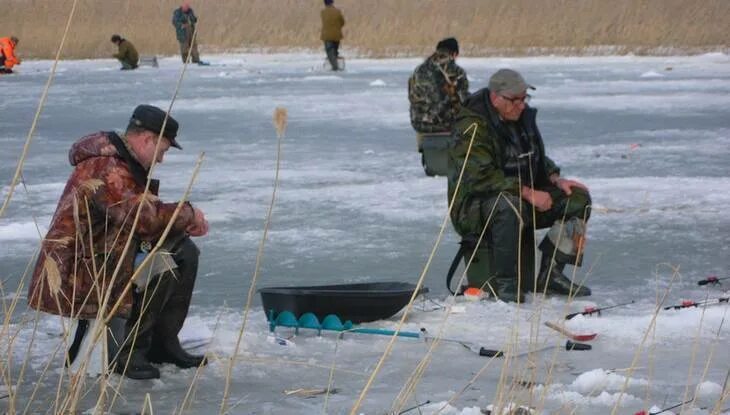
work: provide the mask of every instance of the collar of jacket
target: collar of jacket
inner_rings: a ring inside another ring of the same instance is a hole
[[[144,168],[134,156],[128,147],[125,140],[115,132],[111,131],[106,133],[109,140],[115,147],[120,157],[126,162],[135,181],[139,186],[144,187],[146,184],[148,176],[148,170]],[[150,182],[149,192],[157,196],[159,185],[159,180],[153,179]]]

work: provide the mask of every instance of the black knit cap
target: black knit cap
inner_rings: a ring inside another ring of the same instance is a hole
[[[455,38],[451,37],[441,40],[437,45],[436,50],[444,50],[449,52],[459,54],[459,47],[458,42]]]
[[[159,108],[151,105],[145,105],[144,104],[136,107],[129,122],[139,127],[150,131],[159,134],[161,130],[166,116],[166,112]],[[168,116],[164,131],[162,135],[170,141],[171,146],[182,149],[175,139],[178,130],[179,124],[172,116]]]

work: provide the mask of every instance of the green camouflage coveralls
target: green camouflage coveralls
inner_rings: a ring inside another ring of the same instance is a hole
[[[447,53],[437,51],[416,68],[409,80],[408,93],[410,104],[410,117],[413,128],[420,133],[446,132],[450,131],[454,118],[463,102],[469,94],[467,77],[465,71],[455,63],[454,59]]]
[[[469,97],[456,117],[453,128],[453,142],[449,151],[448,196],[450,201],[454,195],[461,168],[466,164],[463,176],[451,215],[452,225],[462,237],[478,238],[496,203],[483,244],[487,245],[492,254],[495,277],[517,278],[517,261],[521,218],[524,231],[533,232],[533,206],[521,198],[520,186],[527,186],[550,193],[553,201],[552,209],[544,212],[534,211],[534,227],[547,228],[557,221],[573,218],[588,219],[591,201],[588,192],[574,187],[570,197],[565,194],[550,182],[549,176],[561,172],[551,159],[546,156],[543,142],[535,121],[537,110],[526,106],[518,122],[511,123],[502,121],[489,100],[489,91],[485,88]],[[576,258],[556,257],[556,261],[576,264]],[[466,155],[472,135],[474,139],[468,159]],[[544,240],[540,247],[544,252],[548,252]],[[520,212],[519,217],[512,206]]]

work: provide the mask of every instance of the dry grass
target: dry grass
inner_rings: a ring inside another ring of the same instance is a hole
[[[611,52],[657,53],[673,51],[727,50],[730,40],[730,2],[726,0],[452,0],[337,0],[336,5],[343,10],[346,19],[344,47],[368,56],[420,55],[432,49],[440,37],[455,36],[460,40],[463,55],[480,55],[501,53],[524,54],[544,52],[591,53],[609,50],[601,47],[612,45]],[[199,0],[192,3],[200,19],[199,38],[204,50],[320,48],[319,21],[320,0]],[[113,33],[119,33],[131,40],[143,54],[176,54],[178,47],[170,21],[173,9],[179,5],[179,0],[81,0],[64,53],[66,57],[109,57],[115,50],[109,39]],[[63,28],[59,21],[67,16],[72,0],[0,0],[2,35],[15,34],[21,38],[20,56],[49,58],[54,55]]]

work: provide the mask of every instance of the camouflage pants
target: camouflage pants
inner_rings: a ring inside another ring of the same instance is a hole
[[[457,231],[462,237],[477,240],[488,219],[488,227],[480,246],[489,250],[491,274],[505,278],[513,278],[517,276],[517,270],[520,236],[520,220],[523,224],[522,231],[531,233],[533,228],[541,229],[550,227],[557,221],[574,217],[589,220],[591,200],[588,192],[574,187],[570,197],[554,186],[538,190],[549,192],[553,201],[552,209],[544,212],[535,211],[533,221],[533,206],[516,196],[494,197],[486,199],[474,198],[456,214],[452,216],[452,221]]]

